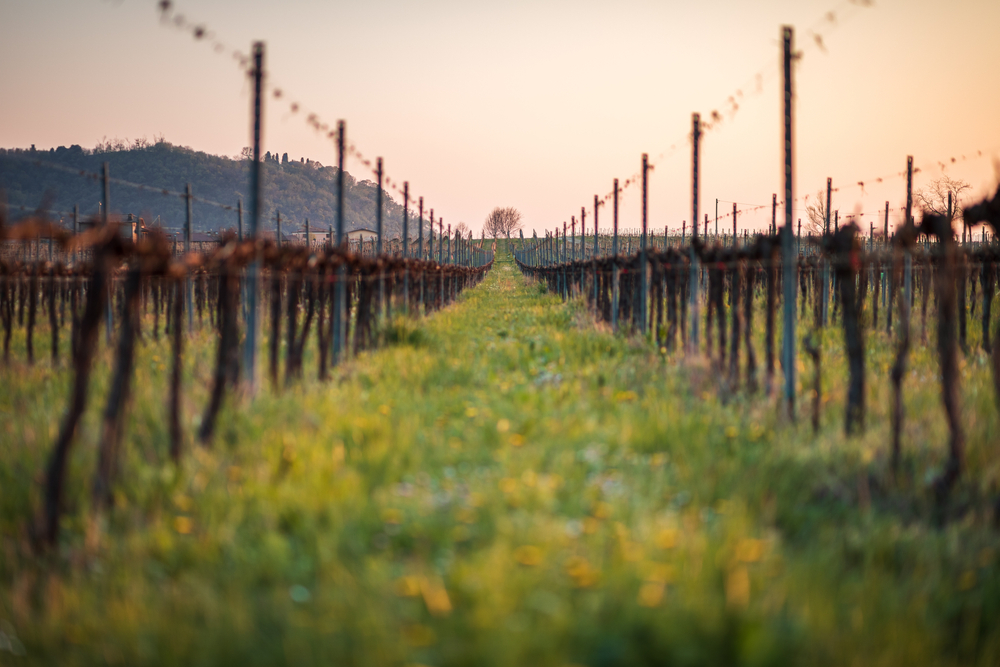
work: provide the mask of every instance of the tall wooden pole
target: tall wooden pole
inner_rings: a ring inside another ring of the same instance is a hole
[[[376,221],[377,243],[376,253],[379,257],[382,253],[383,241],[383,163],[382,157],[378,157],[376,161],[377,192],[376,195]]]
[[[424,258],[423,219],[423,198],[421,195],[418,202],[418,259],[423,260]]]
[[[690,322],[689,353],[694,354],[698,351],[699,327],[699,280],[700,268],[693,242],[690,248],[690,277],[689,281],[690,305]],[[693,240],[697,238],[699,208],[700,164],[700,114],[694,113],[692,117],[692,216]],[[718,200],[716,200],[716,234],[718,233],[717,210]]]
[[[408,258],[408,256],[409,222],[408,224],[409,187],[408,182],[404,182],[403,205],[403,239],[402,256],[404,260]]]
[[[252,138],[253,146],[252,161],[250,165],[250,238],[257,243],[262,204],[261,161],[261,142],[263,107],[263,87],[264,45],[262,41],[253,44],[253,59],[254,99],[252,115]],[[255,251],[246,276],[247,286],[246,332],[244,347],[244,360],[245,376],[249,392],[253,394],[257,386],[256,363],[258,328],[260,256],[259,247]]]
[[[776,216],[776,205],[777,207],[776,193],[772,193],[772,210],[771,233],[772,236],[777,233]]]
[[[338,121],[337,140],[338,170],[337,178],[336,237],[336,245],[339,249],[344,241],[344,234],[346,233],[344,215],[345,158],[346,126],[344,120]]]
[[[822,279],[821,296],[822,300],[821,315],[821,322],[822,326],[826,326],[828,322],[828,318],[830,287],[831,280],[828,260],[823,257],[822,264]],[[830,214],[832,202],[832,178],[828,177],[827,182],[826,204],[824,214],[824,233],[828,235],[830,232]]]
[[[784,299],[783,364],[785,384],[785,397],[788,416],[794,419],[795,414],[795,377],[796,349],[795,342],[796,320],[796,262],[793,232],[793,92],[792,70],[793,52],[793,28],[785,25],[782,29],[783,57],[783,160],[785,222],[782,239],[783,285]]]
[[[109,223],[110,199],[110,187],[109,162],[103,162],[102,167],[102,193],[103,205],[101,210],[102,220],[102,225],[106,227]],[[108,293],[105,299],[105,322],[106,343],[110,346],[112,341],[113,325],[113,297],[114,277],[109,275],[108,282]],[[37,243],[36,245],[36,261],[37,259]]]
[[[346,291],[347,274],[345,265],[342,260],[338,265],[333,297],[334,301],[332,310],[331,323],[333,330],[331,338],[331,358],[334,365],[338,364],[346,354],[347,346],[347,323],[349,308]],[[346,125],[344,120],[338,120],[337,141],[338,170],[336,183],[337,191],[336,222],[336,248],[340,251],[344,251],[345,230],[344,207]]]
[[[905,250],[904,273],[904,294],[908,310],[912,302],[912,263],[909,248]],[[907,156],[907,181],[906,204],[906,216],[905,220],[907,225],[912,224],[912,192],[913,170],[913,156]],[[907,309],[907,316],[909,312]]]
[[[186,217],[184,231],[184,249],[185,255],[189,255],[191,251],[192,223],[192,193],[190,183],[187,183],[185,191],[186,213]],[[191,279],[187,278],[185,282],[187,315],[188,319],[188,328],[189,334],[193,329],[193,292]]]
[[[734,201],[733,206],[733,247],[735,248],[737,244],[737,205]]]
[[[647,247],[648,225],[648,154],[643,153],[641,166],[642,182],[642,223],[640,257],[640,290],[641,306],[639,312],[641,319],[640,333],[646,334],[648,330],[648,297],[649,293]]]

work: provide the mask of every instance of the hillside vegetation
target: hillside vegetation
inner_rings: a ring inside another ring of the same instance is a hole
[[[77,145],[46,150],[24,149],[0,149],[0,189],[5,191],[8,204],[34,209],[40,206],[68,212],[78,204],[82,215],[96,214],[102,196],[99,182],[80,175],[33,164],[34,160],[99,174],[102,163],[108,161],[111,177],[181,193],[190,182],[195,196],[234,207],[241,196],[248,203],[249,160],[207,154],[160,140],[154,143],[142,142],[108,144],[89,151]],[[282,214],[283,231],[299,231],[308,217],[313,230],[336,224],[336,169],[313,161],[281,161],[275,156],[263,162],[263,229],[274,230],[277,211]],[[179,198],[113,184],[111,196],[111,212],[139,214],[149,222],[159,216],[164,227],[179,228],[185,220],[185,202]],[[345,173],[345,228],[375,228],[377,185],[370,180],[359,180]],[[203,232],[237,227],[237,213],[196,201],[193,206],[194,229]],[[384,227],[389,237],[402,233],[402,206],[384,192]],[[416,233],[416,222],[412,222],[411,233]]]

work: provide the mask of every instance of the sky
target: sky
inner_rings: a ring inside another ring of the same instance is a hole
[[[993,193],[1000,173],[1000,52],[994,36],[1000,13],[997,0],[876,0],[871,4],[844,0],[562,1],[344,0],[175,0],[172,15],[206,27],[225,52],[162,19],[155,0],[5,0],[0,7],[0,83],[3,94],[0,147],[93,146],[104,139],[166,138],[167,142],[232,157],[250,144],[251,82],[230,51],[249,53],[253,40],[265,41],[267,81],[263,150],[337,164],[334,143],[304,121],[309,112],[331,126],[344,118],[348,139],[367,158],[382,157],[392,182],[403,182],[448,224],[464,222],[477,232],[493,206],[514,206],[523,213],[526,232],[550,230],[586,210],[588,232],[593,228],[593,195],[607,196],[616,177],[623,182],[638,172],[643,152],[649,154],[649,226],[657,235],[691,220],[691,113],[719,111],[723,120],[705,133],[701,145],[701,211],[713,221],[739,203],[739,229],[768,226],[772,193],[782,193],[780,31],[785,24],[795,27],[795,218],[804,217],[805,200],[834,179],[833,209],[880,227],[885,202],[890,201],[892,226],[905,200],[907,155],[918,167],[915,189],[944,172],[972,184],[970,198]],[[641,225],[640,189],[631,186],[622,193],[618,225],[633,230]],[[356,158],[346,168],[360,180],[373,176]],[[599,227],[609,229],[611,205],[600,207]]]

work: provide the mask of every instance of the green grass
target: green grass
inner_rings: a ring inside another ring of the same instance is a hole
[[[142,343],[115,509],[93,521],[87,501],[110,353],[102,351],[90,407],[73,457],[64,537],[56,553],[39,559],[28,550],[26,524],[37,508],[40,476],[68,395],[68,374],[43,360],[30,369],[18,361],[0,372],[0,631],[25,648],[19,658],[0,647],[1,664],[164,664],[579,665],[996,664],[1000,659],[1000,538],[991,524],[1000,468],[1000,426],[985,357],[974,352],[963,365],[963,421],[968,431],[968,468],[947,518],[935,511],[930,483],[944,460],[946,436],[933,354],[918,346],[906,383],[905,473],[893,484],[887,473],[890,340],[876,333],[868,343],[868,431],[851,440],[841,434],[846,375],[839,331],[824,331],[825,404],[822,430],[814,437],[804,415],[796,425],[781,419],[775,403],[761,396],[722,399],[712,370],[595,326],[578,302],[564,303],[522,279],[501,247],[498,264],[484,283],[426,320],[396,320],[384,330],[389,347],[346,362],[327,385],[316,382],[313,357],[307,355],[305,383],[280,393],[264,391],[252,402],[227,401],[213,448],[190,447],[177,470],[166,457],[167,343]],[[207,328],[190,343],[185,382],[186,433],[192,434],[205,401],[213,350]],[[23,359],[23,340],[15,338],[14,359]],[[808,363],[799,380],[812,382]]]

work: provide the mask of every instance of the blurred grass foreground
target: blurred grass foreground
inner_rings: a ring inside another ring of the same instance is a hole
[[[964,360],[961,385],[969,464],[949,513],[936,511],[931,485],[947,453],[935,358],[917,352],[907,376],[903,471],[895,480],[888,474],[890,339],[877,332],[869,338],[869,429],[851,440],[841,433],[847,372],[840,331],[824,331],[823,421],[816,436],[804,415],[795,424],[781,418],[776,402],[759,395],[721,398],[710,368],[595,326],[578,301],[565,303],[523,279],[502,247],[489,278],[447,309],[426,319],[396,319],[384,333],[391,346],[347,361],[327,384],[308,377],[302,384],[226,405],[213,449],[192,445],[179,468],[170,463],[163,417],[169,341],[145,339],[137,354],[137,388],[126,431],[122,474],[112,511],[95,519],[88,500],[102,405],[92,400],[71,466],[64,534],[57,550],[40,557],[31,550],[28,527],[39,508],[40,480],[68,396],[69,370],[15,361],[0,371],[0,660],[2,665],[880,665],[1000,665],[1000,544],[994,508],[1000,471],[1000,426],[985,357],[974,351]],[[185,433],[194,433],[213,353],[209,332],[187,341]],[[102,349],[93,396],[104,396],[112,352]]]

